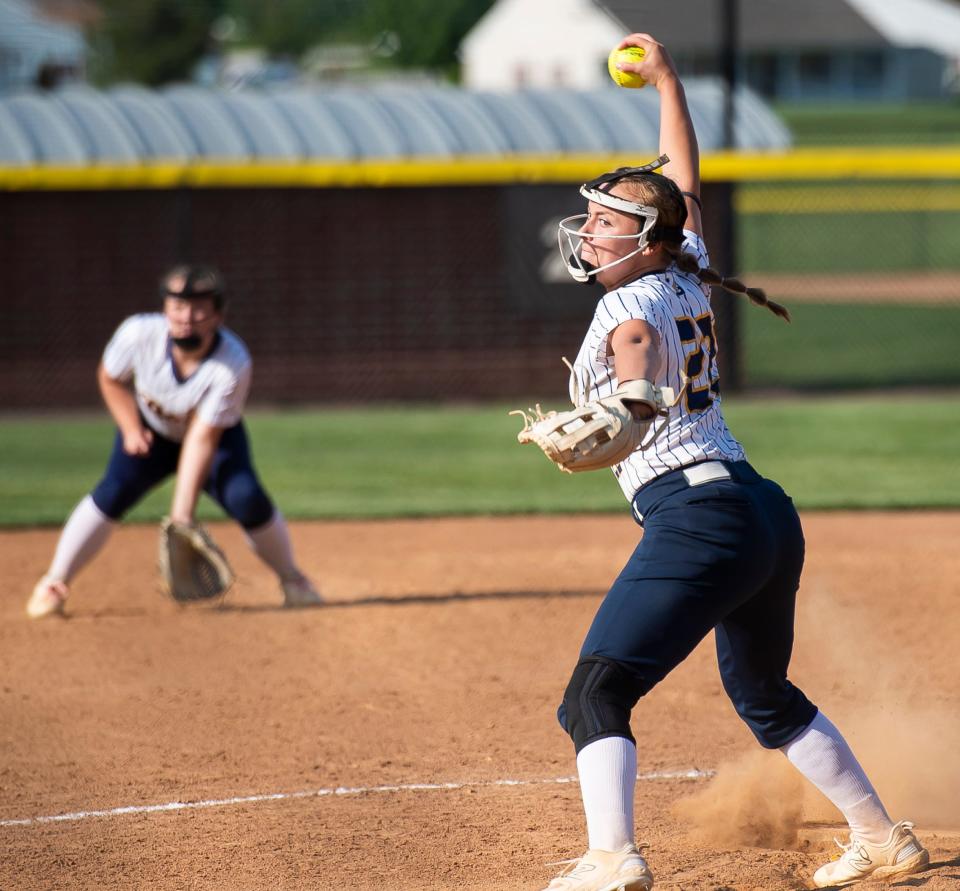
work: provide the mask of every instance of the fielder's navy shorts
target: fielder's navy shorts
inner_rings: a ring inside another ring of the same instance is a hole
[[[731,477],[692,485],[680,469],[645,484],[633,501],[634,516],[644,529],[642,540],[607,594],[586,637],[580,658],[596,654],[618,662],[634,677],[637,700],[656,685],[714,628],[719,668],[724,687],[735,708],[763,746],[776,749],[799,735],[814,718],[818,709],[786,678],[793,645],[795,600],[804,559],[804,536],[793,502],[775,482],[763,478],[747,462],[710,462],[710,469],[723,464]]]
[[[225,429],[220,439],[204,489],[234,519],[247,529],[255,529],[270,521],[274,512],[273,504],[260,482],[253,467],[248,437],[241,421],[233,427]],[[170,440],[153,431],[153,442],[149,453],[144,456],[133,456],[124,452],[122,436],[118,430],[105,474],[92,493],[93,501],[101,512],[111,519],[118,520],[151,489],[176,472],[181,450],[181,443]]]

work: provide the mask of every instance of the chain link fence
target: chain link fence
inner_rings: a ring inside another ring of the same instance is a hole
[[[753,314],[743,314],[742,380],[746,388],[841,389],[960,385],[960,353],[955,346],[960,330],[960,181],[857,180],[752,183],[740,185],[736,194],[737,248],[743,278],[788,305],[794,318],[792,326],[776,326]]]
[[[582,209],[575,183],[424,187],[137,189],[50,191],[0,191],[0,302],[0,401],[6,410],[97,406],[94,372],[103,347],[119,321],[131,313],[158,309],[156,282],[165,266],[188,258],[222,268],[229,285],[228,323],[248,343],[256,364],[252,400],[262,403],[512,399],[563,396],[567,379],[560,357],[575,355],[599,293],[569,280],[556,253],[555,220]],[[792,310],[792,326],[715,288],[724,381],[748,391],[815,390],[955,385],[960,381],[960,181],[823,181],[704,184],[705,229],[714,265],[766,290]]]

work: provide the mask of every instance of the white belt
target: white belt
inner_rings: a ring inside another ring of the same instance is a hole
[[[699,486],[713,481],[733,478],[727,467],[721,461],[710,461],[680,469],[689,487]],[[631,505],[632,512],[641,526],[643,522],[643,515],[637,508],[635,499]]]
[[[691,466],[682,470],[683,475],[686,479],[689,486],[695,486],[721,479],[731,479],[731,474],[724,464],[718,461],[711,461]]]

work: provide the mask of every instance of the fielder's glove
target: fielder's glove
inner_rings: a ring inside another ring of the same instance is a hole
[[[159,547],[159,569],[165,589],[174,600],[181,603],[211,600],[224,594],[234,581],[234,574],[225,556],[203,527],[197,524],[186,524],[174,522],[165,517],[161,524]]]
[[[658,388],[647,380],[635,380],[626,383],[611,395],[584,404],[565,412],[543,412],[539,404],[532,409],[509,412],[524,417],[524,427],[518,435],[520,444],[534,442],[562,471],[570,473],[606,468],[618,464],[640,447],[647,448],[665,427],[665,419],[644,442],[650,428],[658,418],[664,418],[676,401],[672,388]],[[652,414],[649,419],[637,421],[628,406],[637,403],[646,405]]]

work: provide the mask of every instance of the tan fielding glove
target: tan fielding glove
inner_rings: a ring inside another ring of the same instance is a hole
[[[539,405],[525,412],[521,410],[509,412],[524,417],[524,427],[518,435],[519,443],[535,443],[562,471],[570,473],[606,468],[618,464],[640,447],[648,447],[665,428],[665,419],[644,443],[648,431],[658,417],[664,418],[676,400],[672,388],[657,388],[648,380],[634,380],[626,383],[612,394],[596,401],[588,402],[569,411],[543,413]],[[641,421],[635,420],[629,406],[636,403],[647,405],[651,412],[651,418]]]
[[[234,574],[225,556],[203,527],[197,524],[176,523],[165,517],[161,524],[159,547],[159,568],[165,589],[175,601],[182,603],[210,600],[222,596],[234,582]]]

